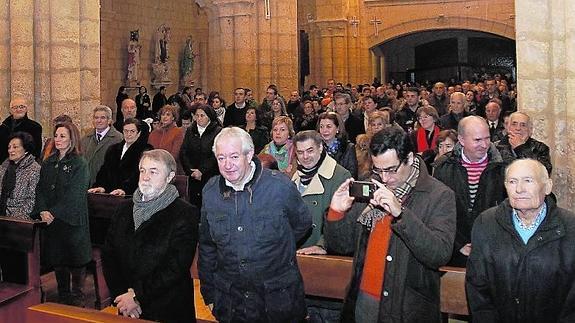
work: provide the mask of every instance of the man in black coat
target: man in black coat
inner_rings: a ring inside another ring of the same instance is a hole
[[[419,91],[416,87],[411,87],[406,90],[405,97],[406,100],[404,104],[395,115],[395,120],[405,131],[409,133],[413,132],[415,127],[417,123],[417,111],[420,106],[420,100]]]
[[[469,307],[474,322],[504,322],[508,323],[539,322],[575,322],[575,213],[557,206],[551,194],[552,182],[543,164],[533,159],[515,160],[506,170],[505,185],[509,198],[499,205],[484,212],[478,217],[473,227],[471,240],[473,247],[467,264],[466,289]]]
[[[20,131],[29,133],[33,137],[34,143],[34,151],[31,153],[38,158],[40,157],[42,146],[42,126],[38,123],[28,118],[27,114],[28,106],[26,100],[19,98],[15,98],[10,103],[10,116],[3,121],[3,124],[8,128],[8,136],[16,132]],[[7,157],[7,144],[0,148],[2,152],[1,156]]]
[[[452,151],[444,155],[437,160],[434,172],[434,176],[453,190],[456,195],[457,217],[457,228],[452,258],[449,265],[460,267],[465,267],[471,247],[470,239],[472,225],[478,215],[485,210],[500,203],[506,196],[503,183],[505,165],[497,149],[490,142],[489,130],[485,119],[477,116],[468,116],[460,121],[458,132],[458,142]]]
[[[335,109],[337,113],[341,118],[344,123],[346,133],[347,131],[348,139],[355,144],[357,135],[365,133],[365,130],[363,122],[360,118],[353,114],[351,112],[352,103],[350,94],[339,92],[334,95]]]
[[[461,92],[453,92],[450,97],[450,111],[440,117],[439,122],[439,127],[443,130],[449,130],[447,129],[457,130],[459,122],[465,117],[470,114],[465,110],[465,95]]]
[[[492,142],[497,142],[505,137],[505,128],[501,113],[500,101],[497,99],[493,99],[486,105],[485,110],[486,118],[489,125],[489,129]]]
[[[167,104],[167,98],[165,94],[166,92],[166,88],[165,86],[161,86],[158,93],[155,94],[152,101],[152,110],[153,116],[156,116],[161,108],[165,105]]]
[[[236,126],[240,127],[246,124],[245,116],[247,103],[246,102],[246,92],[244,88],[236,88],[234,91],[234,103],[228,106],[225,113],[223,125],[225,127],[232,126]]]
[[[509,130],[507,135],[503,139],[496,143],[497,148],[501,154],[504,161],[508,163],[516,159],[525,158],[530,158],[535,159],[542,163],[551,175],[552,167],[550,156],[549,147],[544,143],[532,138],[533,126],[531,119],[526,113],[520,112],[515,112],[510,115],[508,123]]]
[[[198,209],[181,199],[175,186],[170,184],[176,173],[176,163],[171,154],[164,150],[158,149],[145,152],[140,161],[140,174],[138,187],[130,203],[121,208],[112,220],[103,251],[103,267],[106,281],[120,314],[126,316],[164,322],[195,322],[194,295],[193,284],[190,271],[197,244],[199,215]]]

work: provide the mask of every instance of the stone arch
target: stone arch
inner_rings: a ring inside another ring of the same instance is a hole
[[[377,37],[370,39],[369,48],[373,48],[389,40],[408,34],[424,31],[446,29],[459,29],[479,31],[493,34],[515,40],[515,28],[513,23],[506,24],[501,22],[479,18],[464,16],[450,16],[448,17],[441,17],[425,18],[407,21],[402,23],[391,26],[380,31]]]

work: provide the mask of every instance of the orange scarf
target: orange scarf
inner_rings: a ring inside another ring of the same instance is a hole
[[[391,215],[387,215],[382,219],[375,223],[374,227],[371,232],[368,241],[360,288],[361,291],[373,297],[378,300],[380,300],[383,286],[387,254],[392,233],[391,226],[391,222],[393,218]]]

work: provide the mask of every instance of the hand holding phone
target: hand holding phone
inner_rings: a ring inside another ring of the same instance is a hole
[[[349,192],[350,196],[355,197],[356,200],[366,202],[374,197],[374,193],[377,188],[375,183],[366,181],[354,181],[350,186]]]
[[[374,205],[381,206],[385,210],[395,217],[399,217],[402,212],[401,202],[397,198],[392,190],[384,185],[384,184],[372,179],[372,181],[377,187],[370,202],[370,203]]]

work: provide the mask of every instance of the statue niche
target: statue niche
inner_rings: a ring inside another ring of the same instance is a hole
[[[193,51],[193,42],[191,34],[187,39],[184,48],[180,66],[181,70],[181,82],[182,86],[193,86],[194,84],[192,73],[194,68],[195,59],[200,55]]]
[[[129,86],[136,86],[140,84],[139,79],[140,57],[140,52],[141,46],[139,43],[139,30],[130,31],[130,39],[128,45],[128,58],[127,71],[126,84]]]
[[[155,43],[155,57],[153,65],[152,63],[154,78],[152,83],[165,84],[172,84],[169,75],[169,66],[168,62],[170,57],[169,54],[170,28],[163,24],[158,27],[156,32]]]

